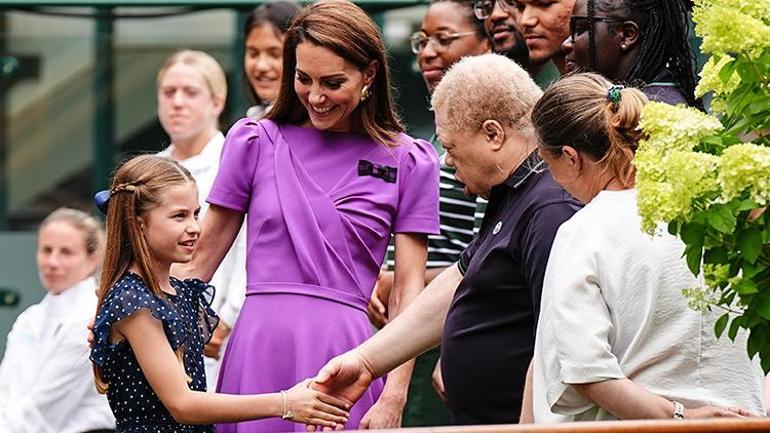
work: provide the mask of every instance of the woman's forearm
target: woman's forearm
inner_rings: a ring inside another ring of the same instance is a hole
[[[572,385],[581,395],[597,404],[619,419],[664,419],[673,417],[674,404],[665,398],[650,392],[641,386],[628,379],[614,379],[588,384]]]
[[[534,414],[533,391],[533,383],[534,365],[533,361],[530,361],[526,376],[522,400],[522,405],[520,415],[519,424],[530,424],[534,423]]]
[[[236,238],[243,222],[243,214],[217,205],[211,205],[203,219],[201,231],[192,260],[186,264],[175,265],[172,269],[172,275],[181,278],[197,278],[209,282]]]

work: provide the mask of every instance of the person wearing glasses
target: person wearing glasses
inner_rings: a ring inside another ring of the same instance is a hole
[[[442,372],[450,408],[458,424],[497,424],[518,422],[526,373],[533,353],[543,277],[553,239],[559,226],[577,211],[579,204],[554,181],[537,152],[537,140],[529,114],[542,93],[527,72],[510,59],[494,53],[464,58],[450,69],[433,92],[432,104],[436,117],[437,135],[446,151],[445,163],[456,170],[456,177],[465,184],[465,191],[490,199],[479,233],[461,255],[459,260],[436,277],[404,312],[362,345],[331,360],[315,377],[320,391],[354,401],[362,395],[372,381],[414,356],[441,344]]]
[[[485,28],[492,41],[492,48],[495,53],[502,54],[515,61],[533,76],[538,74],[539,70],[529,69],[529,54],[524,37],[519,29],[514,8],[508,7],[504,0],[474,0],[473,5],[474,14],[479,20],[483,20]]]
[[[642,2],[630,0],[577,0],[570,21],[570,37],[563,41],[562,49],[565,54],[566,68],[569,72],[591,71],[599,73],[615,83],[623,83],[640,88],[650,100],[662,102],[700,107],[700,101],[696,100],[694,92],[697,81],[695,73],[691,48],[688,40],[689,26],[688,12],[690,0],[655,0]]]
[[[485,31],[484,22],[476,18],[470,2],[466,0],[434,0],[426,12],[420,30],[410,38],[411,46],[428,89],[431,94],[447,70],[462,58],[491,52],[491,43]],[[464,194],[464,185],[455,178],[455,169],[444,164],[442,155],[439,190],[440,233],[428,238],[428,256],[424,281],[426,286],[441,272],[458,261],[461,253],[472,240],[476,207],[476,196]],[[452,423],[451,414],[439,398],[443,398],[443,385],[437,365],[440,349],[435,349],[417,358],[402,422],[403,427],[447,425]],[[382,326],[393,278],[394,260],[393,251],[389,250],[387,257],[387,269],[381,272],[377,287],[373,294],[371,305],[380,307],[369,309],[374,323]],[[443,149],[434,134],[431,141],[439,154],[443,154]],[[431,387],[431,376],[435,379]]]
[[[748,332],[740,332],[735,339],[717,338],[712,331],[721,311],[694,311],[681,291],[703,284],[691,273],[683,257],[685,245],[661,224],[652,236],[643,231],[638,210],[633,161],[635,149],[644,135],[637,126],[648,98],[637,89],[614,85],[595,73],[572,75],[551,86],[532,110],[532,119],[539,138],[539,151],[557,182],[586,205],[559,228],[554,240],[545,276],[533,364],[531,395],[533,414],[525,408],[522,422],[531,415],[537,423],[631,419],[678,419],[764,415],[763,375],[757,358],[751,359],[746,352]],[[554,413],[564,417],[556,420]]]

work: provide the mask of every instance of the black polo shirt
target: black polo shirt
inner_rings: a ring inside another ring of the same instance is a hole
[[[458,424],[493,424],[518,422],[527,368],[532,357],[544,275],[552,243],[558,227],[579,209],[580,205],[554,181],[545,165],[534,151],[505,182],[493,188],[479,234],[463,252],[458,264],[464,277],[456,291],[446,319],[441,352],[443,379],[451,408]]]

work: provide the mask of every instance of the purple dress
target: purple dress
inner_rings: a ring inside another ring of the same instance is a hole
[[[438,159],[432,144],[400,134],[397,147],[386,147],[361,134],[322,131],[263,120],[244,119],[235,124],[226,138],[219,172],[208,199],[210,203],[247,214],[247,297],[233,330],[223,359],[218,392],[235,394],[250,394],[276,392],[314,375],[330,358],[356,347],[372,335],[366,312],[366,307],[384,257],[391,233],[438,233]],[[218,425],[219,433],[306,431],[304,426],[277,419]],[[376,381],[353,408],[347,428],[357,428],[362,417],[380,395],[384,382]]]

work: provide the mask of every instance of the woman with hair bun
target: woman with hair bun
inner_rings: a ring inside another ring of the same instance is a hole
[[[543,284],[543,292],[533,365],[534,422],[653,418],[695,418],[764,415],[763,376],[758,364],[749,359],[745,351],[746,335],[740,333],[734,342],[713,336],[714,323],[721,313],[714,311],[701,312],[690,309],[682,290],[700,285],[699,279],[692,275],[683,258],[684,244],[661,226],[652,237],[642,231],[637,206],[633,160],[636,146],[643,136],[637,125],[647,97],[639,90],[615,86],[597,74],[580,74],[563,79],[550,87],[533,109],[532,118],[540,141],[539,151],[557,182],[586,205],[559,228],[552,247]]]

